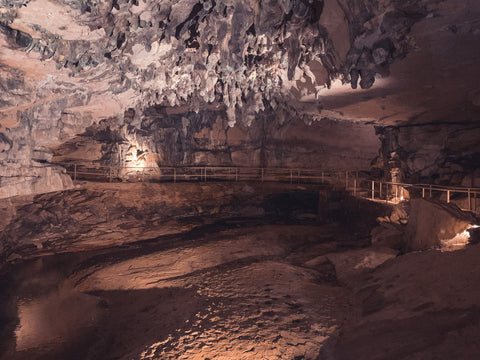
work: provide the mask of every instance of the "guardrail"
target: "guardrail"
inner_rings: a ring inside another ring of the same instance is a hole
[[[321,170],[316,169],[286,168],[237,167],[205,166],[158,167],[126,167],[104,166],[90,166],[75,164],[58,164],[65,168],[67,173],[71,175],[74,181],[78,180],[117,181],[170,181],[174,182],[181,181],[203,181],[214,180],[237,181],[269,181],[299,183],[326,183],[339,182],[338,179],[344,179],[345,185],[350,176],[357,176],[355,171]]]
[[[333,170],[319,169],[285,168],[238,167],[206,166],[152,167],[131,167],[97,166],[78,164],[58,164],[63,166],[74,180],[107,181],[159,182],[200,181],[249,181],[323,184],[327,183],[342,187],[354,195],[377,201],[384,201],[388,203],[398,203],[413,197],[434,198],[439,198],[449,203],[453,201],[464,210],[480,213],[480,200],[480,188],[454,187],[429,184],[414,184],[389,182],[369,179],[366,173],[356,170]]]
[[[413,198],[439,198],[447,203],[454,202],[463,210],[480,213],[480,208],[476,206],[480,196],[480,188],[472,187],[464,187],[444,186],[429,184],[419,184],[399,183],[362,179],[363,183],[358,188],[366,188],[366,183],[370,188],[368,194],[371,199],[396,203]]]

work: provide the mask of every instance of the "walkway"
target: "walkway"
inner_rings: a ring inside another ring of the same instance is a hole
[[[170,182],[193,181],[201,182],[214,181],[241,181],[276,182],[312,184],[329,184],[346,189],[355,196],[394,204],[412,198],[434,198],[442,200],[448,203],[453,202],[463,210],[470,211],[480,214],[480,188],[456,187],[425,184],[394,183],[370,179],[367,173],[357,170],[337,170],[286,168],[225,167],[215,166],[208,166],[150,167],[112,167],[78,164],[58,164],[64,166],[74,181],[81,180],[93,181]]]

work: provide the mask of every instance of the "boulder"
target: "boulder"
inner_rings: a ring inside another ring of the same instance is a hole
[[[413,199],[411,202],[411,208],[408,225],[407,226],[405,236],[407,251],[416,251],[451,246],[450,240],[461,234],[471,226],[476,223],[475,217],[469,213],[463,212],[456,206],[452,204],[441,203],[423,199]]]
[[[335,253],[327,254],[325,257],[334,265],[337,278],[340,282],[348,282],[367,271],[374,269],[384,263],[384,262],[397,256],[398,251],[388,248],[364,248],[366,249],[351,250],[339,253]]]
[[[386,247],[399,250],[404,247],[404,233],[403,228],[397,225],[387,222],[382,222],[380,225],[372,229],[371,234],[371,241],[373,246],[378,247]]]

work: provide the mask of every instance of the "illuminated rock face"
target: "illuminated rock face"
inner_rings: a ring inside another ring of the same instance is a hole
[[[472,216],[459,210],[457,207],[444,204],[440,204],[421,199],[413,199],[411,202],[411,210],[408,223],[406,230],[406,242],[407,250],[412,251],[426,250],[432,248],[456,249],[466,245],[469,236],[465,235],[462,239],[461,235],[472,224],[476,224],[476,219]]]
[[[148,109],[139,128],[126,124],[120,124],[114,119],[102,121],[100,124],[89,127],[86,132],[70,140],[55,150],[53,161],[61,164],[93,162],[105,166],[135,167],[136,158],[143,155],[142,166],[150,167],[159,164],[165,166],[228,166],[314,168],[335,169],[368,169],[371,161],[377,154],[380,143],[372,126],[363,124],[356,124],[346,121],[336,121],[324,119],[307,124],[302,120],[280,120],[281,114],[272,113],[259,115],[256,121],[249,126],[238,124],[232,128],[228,127],[224,111],[206,111],[169,115],[162,113],[161,109]]]
[[[280,148],[290,152],[288,141],[277,142],[270,154],[261,154],[262,140],[252,148],[224,152],[221,146],[231,146],[224,138],[228,132],[263,133],[253,130],[268,124],[268,138],[275,142],[284,130],[283,124],[315,123],[315,135],[324,123],[328,135],[331,123],[340,120],[392,126],[441,120],[471,122],[479,113],[479,90],[473,76],[480,54],[477,46],[480,30],[475,20],[480,10],[476,3],[457,0],[368,1],[304,0],[200,0],[162,1],[112,0],[100,1],[2,0],[0,11],[0,135],[1,189],[8,183],[20,184],[27,177],[41,177],[51,173],[52,180],[38,180],[37,184],[17,185],[0,193],[2,197],[33,192],[58,190],[70,186],[58,167],[45,170],[53,151],[104,119],[115,119],[118,128],[130,128],[129,135],[147,130],[156,134],[145,138],[151,148],[162,148],[154,155],[167,163],[233,163],[241,159],[249,164],[283,164],[312,165],[305,150],[285,157]],[[176,142],[181,136],[153,129],[159,126],[149,112],[153,108],[166,109],[163,117],[172,122],[181,119],[182,129],[194,127],[206,111],[220,115],[211,136],[216,157],[209,148],[202,154]],[[332,149],[328,143],[337,141],[342,149],[344,138],[353,138],[357,129],[343,126],[327,143],[320,135],[313,149]],[[350,153],[358,153],[356,146],[346,152],[333,152],[346,162],[330,161],[347,168],[357,161]],[[368,137],[361,152],[362,167],[373,145]],[[127,109],[132,109],[131,115],[123,116]],[[306,164],[297,164],[304,157]]]

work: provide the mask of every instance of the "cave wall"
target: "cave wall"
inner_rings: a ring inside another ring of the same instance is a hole
[[[59,146],[54,152],[53,161],[59,163],[95,163],[99,165],[127,166],[132,152],[137,151],[148,154],[148,158],[160,166],[186,166],[199,165],[222,166],[279,167],[335,169],[369,169],[371,161],[378,153],[380,143],[372,125],[327,119],[303,119],[292,117],[283,112],[268,111],[258,114],[257,120],[248,126],[241,124],[229,128],[226,112],[213,110],[178,114],[167,114],[165,108],[151,108],[142,115],[140,129],[128,123],[133,120],[127,111],[124,122],[113,119],[108,119],[88,128],[87,132]]]
[[[54,191],[71,187],[71,180],[55,162],[80,161],[119,165],[132,162],[138,149],[149,149],[148,163],[166,165],[225,165],[366,168],[380,146],[371,129],[372,122],[381,127],[397,126],[399,130],[399,152],[407,179],[426,181],[430,176],[441,182],[468,183],[467,175],[460,178],[459,173],[465,172],[475,179],[479,152],[462,147],[466,138],[473,145],[475,136],[468,127],[444,127],[442,118],[430,128],[419,119],[434,108],[455,117],[468,93],[473,107],[478,108],[478,88],[472,68],[478,58],[478,15],[478,5],[473,1],[451,0],[367,0],[204,0],[131,1],[127,0],[0,0],[0,197]],[[407,125],[422,125],[424,130],[407,129]],[[380,156],[384,168],[390,153]],[[446,94],[427,89],[450,89]],[[133,109],[133,115],[124,115],[125,109]],[[420,105],[412,107],[412,96]],[[448,79],[439,84],[431,79]],[[448,84],[462,84],[451,90]],[[475,110],[472,125],[479,118]],[[450,103],[447,110],[440,102]],[[389,76],[395,68],[398,76]],[[445,100],[455,98],[454,105]]]
[[[415,183],[433,183],[441,185],[455,185],[469,187],[480,187],[480,134],[480,127],[475,122],[450,122],[452,123],[414,125],[408,126],[376,128],[382,143],[380,155],[374,164],[381,168],[387,168],[393,152],[397,155],[401,163],[402,174],[405,181]]]

